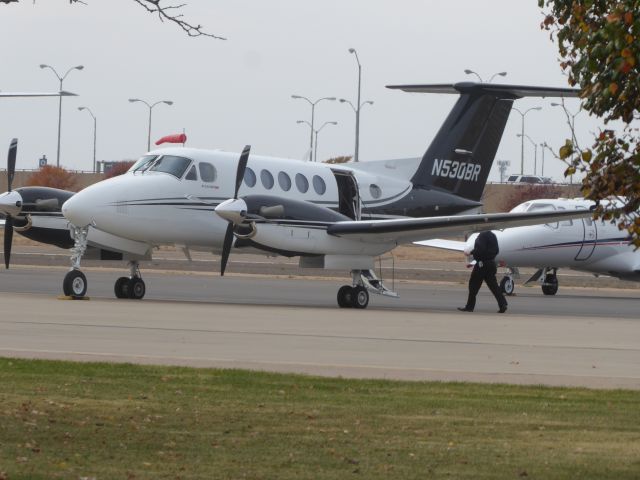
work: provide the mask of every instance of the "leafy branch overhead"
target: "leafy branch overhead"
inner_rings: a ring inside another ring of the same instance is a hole
[[[156,14],[162,23],[166,21],[174,23],[180,27],[188,36],[192,37],[203,36],[221,40],[226,40],[226,38],[209,33],[203,30],[203,26],[199,24],[193,24],[186,20],[180,12],[182,8],[186,5],[185,3],[173,5],[167,3],[162,0],[132,0],[136,3],[140,5],[150,13]],[[88,0],[68,0],[72,4],[76,3],[87,4]],[[22,0],[0,0],[0,3],[17,3]]]
[[[604,120],[605,124],[614,121],[618,128],[612,127],[597,133],[591,148],[580,149],[574,139],[568,140],[560,150],[560,157],[569,163],[566,175],[580,171],[586,174],[581,190],[585,197],[599,202],[608,198],[620,199],[624,205],[622,209],[614,210],[600,203],[597,212],[601,218],[618,221],[619,228],[628,230],[636,245],[640,248],[640,137],[636,122],[640,117],[640,13],[637,0],[537,0],[545,15],[541,27],[550,32],[551,38],[557,41],[561,59],[561,67],[568,76],[569,84],[580,86],[584,109]]]

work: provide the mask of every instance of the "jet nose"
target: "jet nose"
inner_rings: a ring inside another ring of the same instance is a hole
[[[20,194],[16,191],[11,191],[0,194],[0,211],[6,215],[12,216],[16,216],[20,214],[22,209],[23,200]]]
[[[80,192],[75,194],[62,205],[61,210],[64,216],[69,222],[77,227],[83,227],[91,224],[93,220],[92,215],[92,211],[90,206],[83,197],[82,192]]]

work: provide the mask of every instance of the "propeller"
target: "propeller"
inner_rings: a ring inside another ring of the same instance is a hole
[[[6,269],[9,268],[13,234],[13,217],[7,212],[4,229],[4,256]],[[17,145],[18,141],[15,137],[11,141],[8,153],[7,168],[8,194],[10,194],[12,190],[12,185],[15,174],[15,169],[17,150]]]
[[[221,276],[223,276],[226,269],[227,264],[234,237],[234,229],[236,222],[241,221],[241,218],[227,218],[228,222],[229,222],[225,233],[221,257]],[[238,192],[243,179],[251,147],[248,144],[242,151],[239,161],[236,176],[235,187],[233,199],[228,200],[222,203],[230,203],[238,201]],[[246,206],[244,211],[246,215]]]

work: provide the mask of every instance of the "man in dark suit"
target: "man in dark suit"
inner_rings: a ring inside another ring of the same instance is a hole
[[[496,299],[499,308],[498,313],[504,313],[507,309],[507,302],[497,282],[496,277],[497,268],[495,258],[499,252],[498,242],[496,236],[490,231],[483,231],[478,236],[475,241],[473,250],[468,254],[473,255],[476,262],[474,266],[470,277],[468,286],[469,292],[468,299],[465,307],[458,307],[460,311],[472,312],[475,308],[476,296],[484,280]]]

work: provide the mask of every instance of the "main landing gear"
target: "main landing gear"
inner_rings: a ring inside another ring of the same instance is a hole
[[[129,261],[130,277],[119,277],[115,283],[114,288],[115,296],[120,299],[126,298],[139,300],[143,298],[146,292],[146,286],[144,281],[141,277],[139,267],[139,263],[136,261]]]
[[[72,227],[72,233],[75,243],[71,250],[71,269],[65,276],[63,282],[63,292],[65,296],[79,299],[86,295],[88,283],[86,277],[80,269],[80,265],[81,259],[87,248],[88,225],[80,228],[76,227]],[[146,291],[146,287],[145,283],[141,277],[138,261],[129,261],[130,277],[121,277],[115,282],[114,291],[117,298],[142,299],[145,295]]]
[[[340,308],[349,308],[364,309],[368,306],[369,300],[369,292],[392,297],[397,298],[398,294],[388,289],[383,285],[382,280],[378,279],[373,270],[352,270],[352,285],[344,285],[338,291],[337,298],[337,302]]]
[[[559,284],[557,277],[557,270],[554,268],[546,268],[542,276],[542,281],[541,288],[544,295],[554,295],[558,292]]]

